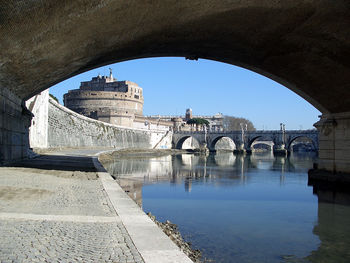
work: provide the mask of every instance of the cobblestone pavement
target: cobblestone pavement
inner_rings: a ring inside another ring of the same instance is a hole
[[[0,220],[0,234],[1,262],[91,262],[143,262],[124,227],[118,223],[90,223],[68,222],[20,220]]]
[[[66,171],[44,170],[28,168],[6,168],[0,167],[0,212],[32,213],[45,214],[89,215],[98,216],[113,216],[115,213],[100,182],[97,178],[95,172],[76,172]]]
[[[91,172],[58,171],[27,168],[8,168],[0,167],[0,262],[112,262],[117,263],[144,262],[130,238],[124,226],[121,222],[95,173]]]

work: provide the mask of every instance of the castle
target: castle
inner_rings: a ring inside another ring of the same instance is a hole
[[[101,121],[125,127],[144,129],[177,130],[190,130],[194,128],[186,124],[186,121],[192,118],[203,118],[209,121],[211,130],[222,131],[223,123],[223,114],[218,114],[211,116],[192,116],[192,109],[187,109],[185,116],[165,116],[155,115],[147,117],[143,115],[143,109],[144,101],[142,88],[135,83],[130,81],[118,81],[113,76],[111,68],[109,76],[100,76],[94,77],[89,81],[82,81],[79,89],[69,90],[64,96],[64,105],[68,108],[82,115]]]
[[[64,94],[64,105],[68,108],[78,113],[91,118],[113,124],[128,127],[133,127],[133,122],[137,116],[143,116],[143,107],[144,101],[141,88],[135,83],[130,81],[117,81],[112,74],[112,69],[110,69],[110,76],[103,76],[99,75],[91,80],[82,82],[79,89],[69,90],[68,93]]]

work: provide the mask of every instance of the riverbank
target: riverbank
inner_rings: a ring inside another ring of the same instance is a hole
[[[64,156],[59,152],[52,155],[39,156],[32,160],[24,160],[15,164],[11,167],[0,167],[0,233],[1,237],[0,244],[1,251],[0,256],[1,262],[113,262],[145,262],[135,246],[120,218],[114,209],[97,173],[91,157]]]
[[[188,256],[195,263],[202,263],[202,254],[200,250],[192,248],[191,244],[190,243],[185,241],[182,236],[178,229],[177,225],[172,223],[168,220],[164,221],[166,222],[161,222],[157,220],[155,216],[150,213],[152,212],[148,212],[147,214],[151,219],[152,221],[156,223],[158,227],[160,227],[167,236]]]
[[[113,161],[114,160],[119,158],[128,159],[137,159],[146,158],[159,157],[177,154],[189,154],[195,153],[190,150],[164,149],[122,149],[124,150],[110,151],[99,154],[98,158],[99,162],[103,165]],[[164,223],[157,220],[154,215],[149,212],[147,214],[152,221],[177,245],[180,250],[184,253],[195,263],[202,263],[202,255],[201,251],[192,247],[190,243],[184,240],[176,225],[167,220]],[[139,205],[136,200],[135,200],[129,195],[130,199],[131,197],[135,203]],[[113,174],[112,177],[118,181],[118,178],[115,178]],[[128,192],[128,189],[122,189],[126,192]]]
[[[44,151],[33,159],[23,160],[9,167],[0,167],[0,233],[2,237],[0,244],[1,249],[0,262],[51,262],[55,261],[64,262],[118,262],[149,263],[188,263],[192,262],[127,195],[110,175],[104,171],[97,159],[98,154],[106,149],[75,149],[68,149]]]
[[[191,152],[187,150],[169,149],[122,149],[120,150],[112,150],[103,152],[99,154],[98,158],[101,163],[111,162],[112,161],[116,158],[120,158],[121,157],[125,159],[128,158],[143,158],[147,157],[148,158],[165,156],[175,154],[182,154],[191,153]]]

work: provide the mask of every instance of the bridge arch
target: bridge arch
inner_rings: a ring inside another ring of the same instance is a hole
[[[287,148],[288,151],[291,152],[293,151],[292,147],[294,142],[298,140],[299,139],[303,139],[303,138],[310,142],[311,142],[312,147],[313,149],[311,150],[316,151],[317,151],[318,147],[317,146],[317,142],[313,141],[315,140],[309,136],[303,135],[298,135],[300,136],[296,136],[291,139],[288,143]],[[305,142],[300,142],[300,144],[305,144]]]
[[[275,143],[271,140],[272,141],[255,141],[251,144],[250,149],[253,150],[251,151],[256,150],[256,146],[261,145],[267,146],[270,151],[273,151]],[[262,148],[261,146],[260,148]]]
[[[234,151],[237,147],[237,144],[234,139],[231,138],[227,136],[223,135],[222,136],[218,136],[214,138],[208,146],[209,146],[209,150],[213,150],[211,151],[217,150],[217,146],[222,140],[226,140],[226,143],[225,142],[223,143],[228,145],[227,149],[223,149],[226,150],[230,150]]]
[[[184,136],[177,140],[177,142],[175,142],[175,149],[183,149],[183,146],[186,141],[186,140],[190,139],[195,142],[195,145],[196,143],[198,147],[197,148],[199,147],[199,143],[197,139],[194,137],[190,135],[185,135],[187,136]]]
[[[30,115],[22,106],[22,100],[27,99],[57,83],[88,70],[113,63],[138,58],[172,56],[184,57],[191,59],[205,58],[243,67],[275,80],[304,98],[323,113],[322,119],[318,124],[320,129],[335,129],[341,133],[349,128],[350,96],[343,96],[348,93],[350,80],[349,67],[349,49],[350,43],[347,37],[350,33],[350,6],[347,0],[330,1],[310,0],[279,1],[265,0],[240,1],[198,0],[180,0],[170,3],[161,0],[128,2],[117,0],[103,2],[86,0],[76,1],[36,1],[23,5],[23,1],[9,0],[2,3],[0,29],[1,60],[0,73],[1,100],[6,102],[10,109],[0,113],[3,120],[12,120],[6,129],[2,127],[1,133],[13,137],[21,137],[21,146],[12,142],[1,146],[1,150],[8,159],[22,158],[28,147],[26,136]],[[324,167],[331,169],[349,170],[349,157],[336,157],[349,155],[350,149],[346,146],[346,154],[342,155],[344,149],[338,147],[330,151],[327,145],[332,141],[327,130],[324,136]],[[335,138],[340,142],[336,145],[347,145],[349,138]],[[331,121],[337,118],[337,126]],[[46,15],[49,8],[51,15]],[[123,19],[127,13],[128,19]]]
[[[186,57],[190,59],[206,58],[243,67],[275,80],[303,97],[322,112],[346,112],[350,110],[349,99],[338,100],[339,95],[345,92],[350,82],[347,65],[348,45],[343,44],[342,39],[350,33],[350,23],[347,19],[350,7],[345,0],[339,0],[336,4],[331,1],[310,0],[306,2],[302,0],[276,2],[271,0],[227,2],[210,0],[204,4],[199,0],[193,0],[189,5],[187,0],[176,1],[171,4],[161,0],[149,2],[138,1],[126,4],[118,0],[102,4],[85,0],[78,2],[62,2],[52,0],[25,5],[15,0],[8,0],[3,5],[1,28],[2,60],[0,86],[10,89],[21,98],[26,99],[57,83],[88,70],[113,63],[138,58],[172,56]],[[327,74],[327,79],[318,77],[322,72]],[[47,16],[47,5],[51,15]],[[128,14],[128,19],[121,18]],[[180,18],[177,11],[181,12]]]
[[[274,144],[276,143],[274,138],[272,137],[274,136],[261,135],[257,135],[259,136],[253,136],[253,137],[248,139],[247,148],[247,149],[251,149],[253,144],[255,143],[259,140],[260,141],[267,141],[265,142],[269,141],[273,143]]]

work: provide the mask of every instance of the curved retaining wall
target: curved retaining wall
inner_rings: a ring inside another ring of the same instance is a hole
[[[78,114],[59,104],[53,100],[49,98],[48,131],[48,147],[113,147],[118,149],[127,148],[141,148],[145,149],[158,148],[171,148],[171,132],[156,130],[147,130],[126,128],[98,121]]]

